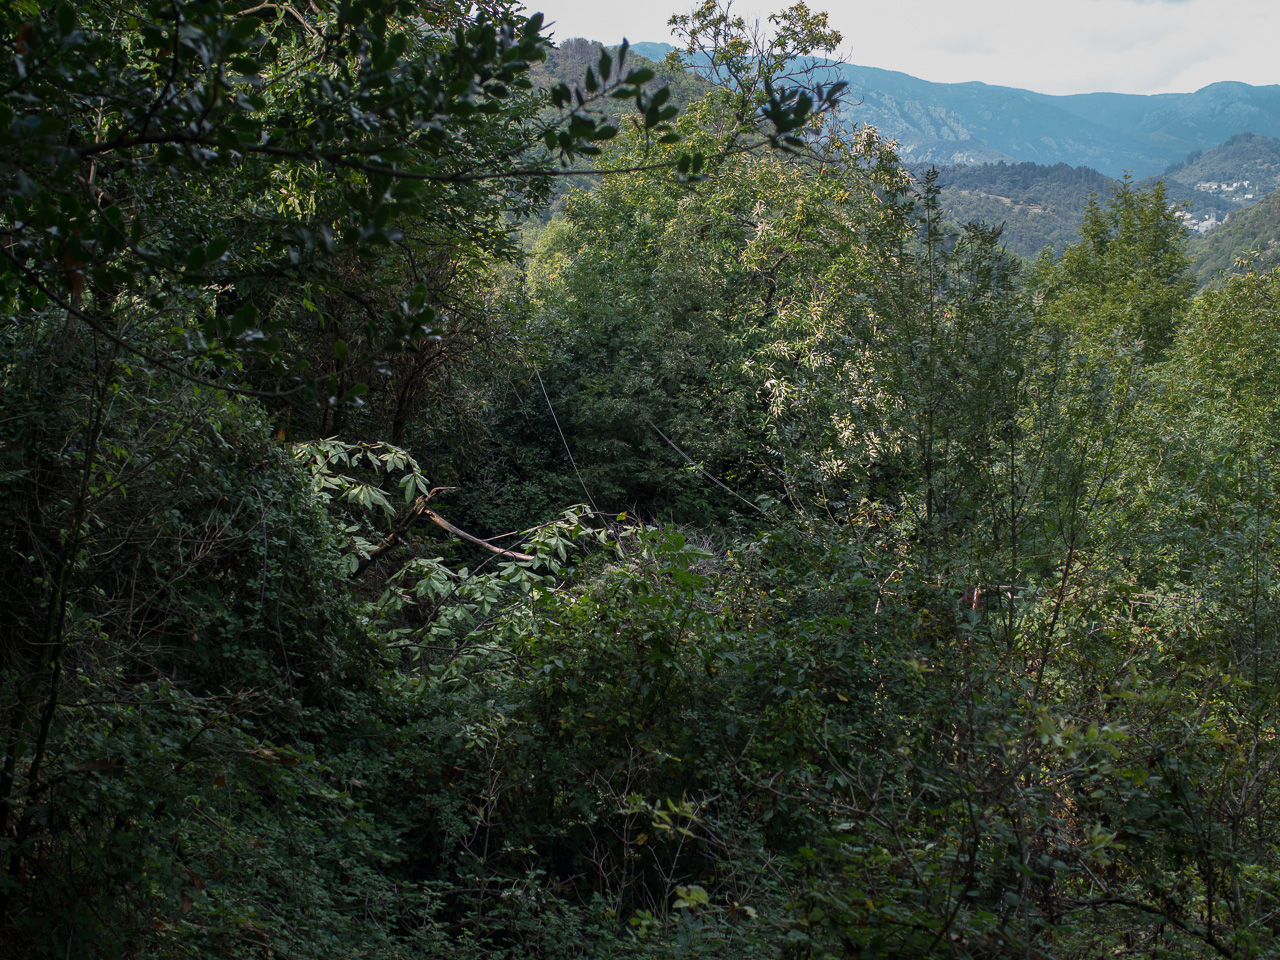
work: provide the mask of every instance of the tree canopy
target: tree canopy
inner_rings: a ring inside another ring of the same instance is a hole
[[[1278,780],[1276,275],[1256,265],[1195,296],[1180,224],[1161,187],[1122,183],[1084,208],[1081,242],[1023,265],[995,228],[955,220],[937,171],[910,172],[875,130],[842,122],[821,61],[842,42],[825,17],[799,3],[756,24],[713,1],[673,18],[685,52],[659,68],[585,40],[551,47],[542,17],[501,2],[106,0],[46,7],[20,0],[0,10],[0,946],[5,957],[723,958],[1268,957],[1276,952],[1280,867],[1272,837]]]

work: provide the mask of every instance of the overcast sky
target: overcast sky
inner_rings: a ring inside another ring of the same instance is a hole
[[[831,23],[845,35],[842,59],[860,65],[897,70],[935,82],[980,81],[1055,94],[1107,91],[1129,93],[1189,92],[1217,81],[1232,80],[1258,85],[1280,84],[1280,0],[1036,0],[913,0],[909,3],[861,0],[809,0],[810,9],[829,11]],[[530,11],[540,10],[557,23],[553,30],[558,41],[579,36],[606,42],[673,41],[665,23],[671,14],[692,8],[692,0],[525,0]],[[734,9],[749,17],[790,5],[793,0],[779,0],[774,4],[736,2]]]

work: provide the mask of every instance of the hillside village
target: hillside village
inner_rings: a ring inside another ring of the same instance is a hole
[[[1224,216],[1223,220],[1218,220],[1216,212],[1211,212],[1202,218],[1198,218],[1193,214],[1185,210],[1177,210],[1176,215],[1187,229],[1199,235],[1206,234],[1228,220],[1230,215]]]
[[[1195,189],[1202,192],[1210,193],[1235,194],[1230,198],[1242,203],[1255,198],[1253,192],[1242,192],[1250,189],[1251,185],[1249,180],[1230,182],[1232,183],[1204,181],[1195,184]]]

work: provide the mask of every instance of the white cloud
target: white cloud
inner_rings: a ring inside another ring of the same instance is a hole
[[[596,0],[551,0],[541,3],[531,0],[526,0],[527,12],[540,11],[553,23],[551,30],[557,42],[580,36],[610,44],[619,43],[624,37],[632,42],[650,41],[673,42],[666,23],[674,13],[683,12],[692,4],[667,6],[663,3],[627,4]]]
[[[846,57],[853,63],[896,70],[938,82],[980,81],[1056,94],[1107,91],[1131,93],[1185,92],[1225,79],[1259,85],[1280,83],[1280,62],[1272,50],[1280,33],[1280,4],[1273,0],[1239,0],[1228,7],[1217,0],[915,0],[907,6],[857,0],[810,0],[811,9],[828,9],[832,23],[844,32]],[[540,5],[530,4],[558,22],[555,32],[560,39],[581,35],[611,43],[622,39],[672,41],[665,22],[673,12],[684,12],[691,4],[671,7],[592,0],[551,0]],[[757,1],[736,5],[745,14],[768,12],[771,7]],[[789,5],[792,0],[777,0],[776,7]]]

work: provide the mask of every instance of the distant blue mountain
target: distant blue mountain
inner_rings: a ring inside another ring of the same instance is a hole
[[[828,79],[848,82],[844,118],[876,127],[882,135],[898,141],[900,155],[909,163],[969,164],[1000,161],[1089,166],[1115,178],[1131,171],[1138,178],[1158,175],[1193,151],[1210,149],[1245,131],[1280,139],[1280,85],[1260,86],[1221,81],[1189,94],[1132,95],[1107,93],[1053,96],[1022,89],[979,83],[933,83],[900,72],[833,62]],[[631,45],[637,53],[658,61],[675,48],[668,44],[642,42]]]
[[[1160,174],[1171,164],[1183,161],[1190,151],[1209,149],[1244,131],[1280,138],[1280,85],[1256,87],[1241,83],[1217,83],[1190,94],[1133,95],[1101,93],[1054,97],[1020,89],[976,83],[936,84],[896,72],[844,64],[832,68],[849,84],[845,118],[876,127],[883,135],[898,141],[903,159],[912,162],[977,163],[1001,160],[1087,165],[1116,178],[1129,170],[1140,178]]]

